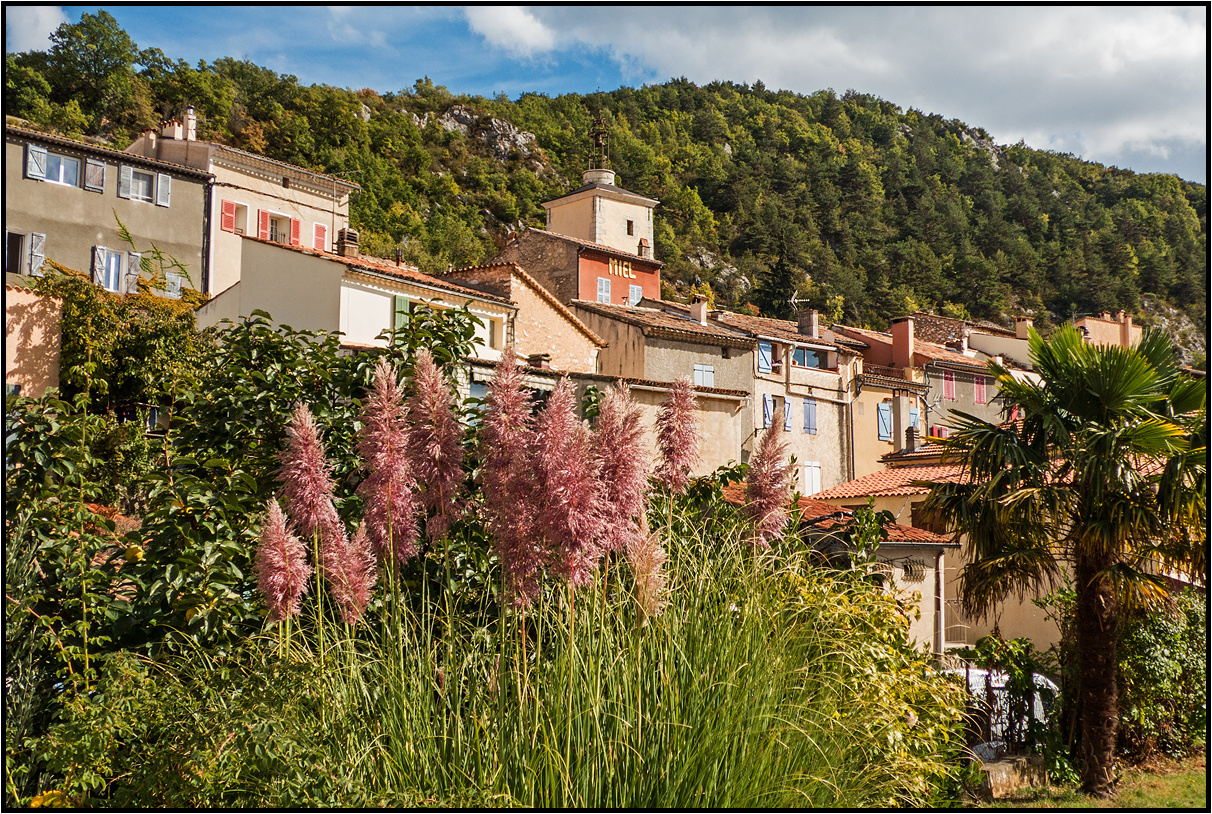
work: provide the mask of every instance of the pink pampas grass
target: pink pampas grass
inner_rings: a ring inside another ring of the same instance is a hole
[[[258,588],[264,596],[272,621],[281,622],[289,616],[299,614],[302,597],[306,594],[312,569],[306,561],[306,548],[302,541],[288,530],[286,519],[277,500],[271,499],[267,505],[267,516],[262,529],[261,543],[257,550],[254,567]]]
[[[455,413],[454,394],[427,349],[421,349],[417,354],[414,380],[415,392],[408,404],[412,424],[409,441],[410,460],[413,473],[420,487],[418,497],[424,509],[432,514],[426,525],[426,532],[431,541],[441,539],[462,510],[460,503],[464,480],[462,443],[464,431]]]
[[[747,511],[755,526],[753,541],[755,546],[768,548],[770,540],[782,533],[788,519],[792,477],[792,469],[787,453],[787,445],[780,432],[772,428],[765,431],[751,460],[746,486]]]
[[[344,621],[351,625],[357,622],[368,605],[373,587],[377,579],[377,571],[374,558],[371,552],[365,523],[361,523],[352,540],[342,533],[341,538],[321,550],[327,579],[335,602]]]
[[[529,607],[539,594],[539,575],[545,558],[536,527],[538,485],[535,475],[533,449],[535,441],[530,399],[523,387],[521,371],[517,367],[513,346],[509,345],[505,350],[489,388],[478,441],[483,461],[479,475],[483,493],[485,518],[503,572],[505,601],[516,607]]]
[[[405,562],[417,553],[418,526],[416,516],[419,504],[414,493],[416,485],[409,462],[407,415],[402,393],[393,370],[386,359],[380,358],[375,368],[373,385],[367,396],[362,413],[363,426],[358,438],[357,451],[368,474],[356,490],[365,503],[365,522],[371,550],[382,562],[393,556],[398,563]]]
[[[543,537],[550,570],[576,588],[590,584],[602,552],[599,547],[604,526],[603,492],[589,449],[589,429],[576,415],[577,403],[573,386],[568,377],[562,377],[552,392],[538,421],[535,463],[542,506],[537,519],[539,529]]]
[[[696,404],[691,380],[687,377],[679,377],[671,390],[669,399],[662,404],[658,410],[656,425],[659,459],[655,477],[675,495],[683,493],[690,479],[690,471],[698,460],[699,434],[695,418]]]
[[[666,579],[663,568],[667,558],[656,534],[636,534],[629,540],[625,553],[634,579],[633,594],[638,606],[641,625],[649,618],[658,615],[662,609]]]
[[[287,429],[287,445],[281,456],[282,465],[279,471],[283,495],[287,502],[287,511],[299,532],[304,538],[318,536],[323,540],[344,536],[344,529],[333,503],[334,487],[316,423],[312,414],[306,405],[301,404],[295,409]]]
[[[594,436],[594,455],[605,492],[603,505],[607,515],[602,541],[603,549],[610,551],[624,550],[639,533],[637,518],[643,517],[646,507],[650,459],[643,437],[642,410],[632,399],[628,388],[620,383],[617,387],[608,388],[600,403]]]

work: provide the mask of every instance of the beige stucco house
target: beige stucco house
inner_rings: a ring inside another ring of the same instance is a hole
[[[264,240],[332,252],[338,232],[349,226],[349,201],[351,193],[360,188],[357,184],[329,175],[311,171],[222,144],[196,140],[196,117],[191,107],[186,113],[183,121],[168,121],[157,131],[147,130],[126,149],[126,153],[183,165],[209,173],[214,177],[213,193],[207,198],[203,214],[206,238],[207,273],[196,287],[210,295],[221,293],[239,281],[243,264],[241,253],[246,244],[241,238],[248,235]]]
[[[115,293],[129,293],[139,287],[141,260],[153,246],[185,267],[186,277],[168,268],[161,294],[178,297],[183,287],[199,289],[207,274],[205,214],[213,176],[203,170],[113,150],[98,145],[5,124],[5,190],[6,272],[28,275],[39,275],[46,259],[91,274],[96,283]],[[119,219],[134,240],[133,246],[120,235]]]
[[[26,286],[27,279],[13,274],[6,274],[5,297],[5,393],[40,398],[48,388],[58,387],[60,364],[62,301],[56,298],[40,296]]]
[[[355,244],[338,240],[339,254],[243,236],[241,280],[213,298],[196,311],[199,329],[217,325],[224,319],[235,321],[257,309],[268,312],[276,323],[302,329],[343,333],[342,343],[350,348],[386,345],[384,333],[396,329],[419,302],[437,309],[467,306],[483,323],[476,335],[479,356],[491,360],[499,359],[517,307],[507,299],[426,275],[411,266],[359,255]]]

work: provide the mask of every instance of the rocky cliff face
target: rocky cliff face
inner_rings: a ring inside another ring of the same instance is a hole
[[[1206,363],[1207,337],[1192,321],[1186,314],[1149,296],[1144,296],[1141,300],[1141,309],[1135,320],[1144,327],[1150,327],[1163,331],[1171,337],[1179,349],[1181,364],[1190,366],[1202,362]]]
[[[469,138],[474,138],[483,144],[496,160],[505,161],[515,155],[519,156],[528,168],[537,172],[550,167],[537,142],[534,134],[520,130],[510,122],[487,116],[480,116],[464,106],[455,104],[434,119],[447,132],[458,132]],[[422,116],[411,114],[414,122],[418,128],[423,128],[429,123],[432,114],[427,113]]]

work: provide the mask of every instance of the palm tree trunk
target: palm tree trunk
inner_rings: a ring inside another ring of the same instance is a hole
[[[1118,621],[1117,600],[1113,584],[1103,570],[1111,564],[1106,558],[1087,555],[1079,552],[1075,561],[1077,634],[1080,667],[1079,690],[1081,717],[1082,791],[1097,797],[1109,797],[1113,790],[1113,763],[1118,713],[1118,694],[1116,682],[1116,645]]]

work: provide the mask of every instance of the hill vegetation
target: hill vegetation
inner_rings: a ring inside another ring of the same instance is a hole
[[[591,116],[600,109],[608,128],[610,162],[625,188],[658,199],[655,247],[673,296],[706,291],[723,307],[755,305],[766,315],[790,315],[792,297],[847,321],[882,329],[892,317],[919,309],[1005,322],[1016,313],[1032,314],[1039,325],[1106,310],[1176,307],[1206,333],[1207,187],[1168,175],[1135,173],[1024,145],[996,145],[985,130],[853,91],[800,94],[729,82],[698,86],[684,79],[590,96],[525,94],[515,99],[457,95],[425,78],[394,93],[300,84],[297,79],[232,57],[193,66],[137,44],[102,10],[58,29],[48,51],[6,55],[4,103],[8,113],[73,136],[101,137],[121,149],[141,131],[194,106],[201,137],[343,177],[362,185],[350,215],[366,250],[391,257],[401,247],[405,258],[430,271],[479,262],[493,254],[510,230],[546,221],[540,203],[577,187],[586,164]]]

